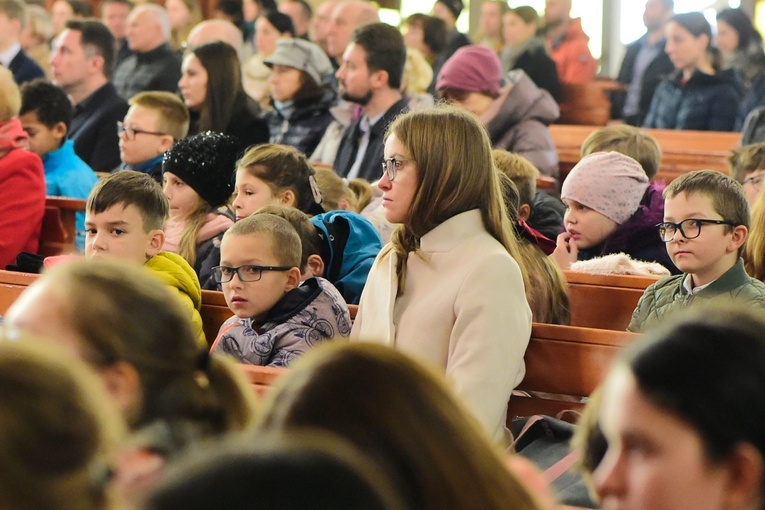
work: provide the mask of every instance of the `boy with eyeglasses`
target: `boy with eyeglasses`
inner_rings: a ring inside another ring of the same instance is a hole
[[[748,202],[751,208],[753,206],[762,189],[762,184],[765,177],[765,143],[756,143],[732,149],[731,154],[728,158],[728,162],[731,172],[731,176],[742,185]]]
[[[648,287],[634,311],[628,331],[643,332],[657,325],[675,310],[684,308],[698,301],[732,302],[765,310],[765,285],[746,273],[741,255],[747,235],[750,216],[749,207],[741,185],[733,179],[719,172],[704,170],[689,173],[673,181],[664,191],[665,204],[664,221],[656,226],[674,264],[685,273],[664,279]]]
[[[46,195],[85,199],[97,182],[97,176],[89,166],[74,152],[74,142],[67,138],[73,115],[73,107],[67,95],[59,88],[49,82],[42,80],[35,80],[22,86],[22,103],[19,119],[28,136],[29,150],[37,154],[42,159],[45,175]],[[75,217],[76,221],[76,248],[80,253],[84,248],[84,212],[77,212]]]
[[[239,221],[226,232],[221,243],[221,265],[213,269],[214,276],[221,285],[228,306],[235,315],[223,324],[210,352],[228,354],[247,364],[285,367],[310,348],[325,340],[348,337],[351,329],[350,317],[346,303],[335,287],[325,279],[313,277],[300,284],[302,248],[300,237],[288,220],[272,214],[255,214]]]
[[[163,180],[162,163],[164,154],[179,140],[185,138],[188,132],[190,119],[188,109],[179,97],[169,92],[151,91],[137,94],[129,100],[130,107],[122,123],[118,122],[116,128],[118,133],[121,164],[120,169],[127,169],[149,174],[161,185]]]

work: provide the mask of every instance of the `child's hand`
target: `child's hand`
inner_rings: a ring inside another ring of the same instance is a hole
[[[576,261],[578,257],[578,249],[572,240],[568,232],[563,232],[557,236],[556,243],[556,248],[550,256],[558,265],[563,270],[569,269],[572,263]]]

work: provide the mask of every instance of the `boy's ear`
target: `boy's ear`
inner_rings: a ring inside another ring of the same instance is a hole
[[[308,271],[315,277],[323,277],[325,269],[325,265],[323,260],[319,254],[313,254],[308,257],[307,262]]]
[[[287,271],[287,281],[285,285],[285,292],[288,292],[296,288],[300,285],[301,281],[301,273],[300,268],[294,267]]]
[[[523,221],[527,221],[530,216],[531,212],[531,206],[528,204],[524,204],[519,206],[518,213],[518,219]]]
[[[291,189],[287,189],[281,193],[281,196],[279,200],[280,204],[287,207],[293,207],[296,202],[296,198],[294,193]]]
[[[761,481],[763,474],[763,457],[757,448],[750,444],[739,444],[734,449],[726,463],[729,471],[726,499],[728,504],[728,508],[744,508],[757,501],[761,488]]]
[[[163,135],[160,139],[160,144],[159,146],[160,154],[163,154],[169,150],[174,144],[174,138],[169,135]]]
[[[738,251],[740,247],[744,244],[748,235],[748,230],[746,226],[742,225],[739,225],[733,228],[731,237],[728,248],[728,252],[734,252]]]
[[[62,121],[60,121],[53,126],[51,130],[54,136],[59,139],[63,141],[67,134],[67,128],[66,124]]]
[[[161,251],[164,243],[165,237],[164,230],[156,229],[151,232],[151,236],[149,244],[146,251],[147,259],[152,257],[157,254]]]

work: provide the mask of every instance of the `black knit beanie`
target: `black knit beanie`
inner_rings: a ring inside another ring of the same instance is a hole
[[[164,154],[162,168],[163,172],[171,172],[197,192],[202,198],[214,208],[224,205],[230,197],[234,190],[233,180],[239,147],[235,138],[217,132],[208,131],[180,140]]]
[[[455,19],[459,18],[460,14],[464,7],[463,1],[459,0],[439,0],[439,3],[441,3],[449,9],[453,15]]]

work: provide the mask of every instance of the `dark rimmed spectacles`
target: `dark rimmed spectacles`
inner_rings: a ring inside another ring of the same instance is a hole
[[[144,134],[158,136],[166,136],[167,133],[148,131],[132,128],[127,126],[121,122],[117,121],[117,131],[118,137],[121,137],[124,132],[126,139],[131,141],[135,139],[137,134]]]
[[[244,265],[239,267],[217,266],[212,268],[213,275],[217,283],[226,283],[233,279],[234,273],[238,276],[240,281],[245,282],[255,282],[261,280],[263,271],[289,271],[293,266],[270,266],[248,265]]]
[[[743,180],[742,186],[748,184],[746,183],[751,183],[752,187],[757,191],[761,191],[762,187],[763,179],[765,179],[765,174],[761,173],[761,174],[756,175]]]
[[[678,229],[685,239],[695,239],[701,234],[702,224],[726,225],[736,226],[731,222],[723,220],[702,219],[690,218],[678,223],[670,222],[663,222],[656,225],[660,236],[663,242],[669,242],[673,240]]]
[[[393,158],[384,159],[382,166],[383,171],[388,177],[389,181],[393,182],[397,174],[397,171],[402,167],[404,162],[412,161],[411,159],[397,158],[393,157]]]

